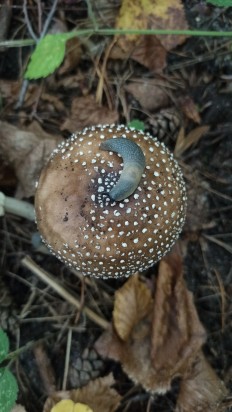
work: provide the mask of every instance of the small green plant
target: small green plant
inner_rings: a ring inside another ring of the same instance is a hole
[[[207,0],[207,3],[209,3],[216,6],[221,7],[228,7],[232,6],[232,0]]]
[[[18,386],[15,378],[11,372],[7,367],[0,367],[0,412],[10,412],[16,400],[18,391]],[[4,361],[6,361],[8,356],[9,346],[9,341],[7,336],[5,332],[0,328],[0,365]]]
[[[132,128],[136,128],[134,129],[139,130],[144,131],[145,127],[144,122],[137,119],[136,119],[132,120],[132,121],[128,123],[128,127]]]
[[[46,77],[51,74],[59,67],[63,60],[65,55],[65,49],[67,38],[67,34],[62,34],[58,35],[46,35],[37,45],[32,55],[26,71],[24,77],[29,80],[33,79],[37,79],[42,77]]]

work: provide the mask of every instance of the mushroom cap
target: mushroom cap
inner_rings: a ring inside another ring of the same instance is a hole
[[[53,253],[66,264],[73,267],[85,275],[92,275],[102,278],[128,276],[151,266],[168,252],[180,234],[185,219],[186,207],[186,188],[179,165],[165,145],[150,135],[121,125],[100,125],[85,129],[73,135],[66,141],[59,145],[52,154],[49,161],[42,171],[38,184],[35,199],[35,207],[38,228],[44,241]],[[146,165],[139,185],[132,195],[125,199],[117,202],[110,199],[107,194],[118,181],[123,167],[122,158],[116,153],[101,150],[100,145],[104,140],[119,137],[127,138],[137,143],[144,153],[146,160]]]

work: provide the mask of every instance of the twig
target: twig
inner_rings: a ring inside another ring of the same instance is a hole
[[[232,246],[216,238],[215,236],[203,234],[202,236],[206,239],[220,246],[226,250],[231,254],[232,254]]]
[[[22,106],[29,83],[29,80],[25,79],[24,79],[20,90],[18,99],[14,107],[15,110],[17,110]]]
[[[98,28],[98,24],[95,17],[92,6],[91,0],[86,0],[87,7],[88,11],[88,15],[93,24],[94,30],[97,30]]]
[[[24,0],[23,3],[23,11],[27,27],[29,33],[33,39],[36,43],[38,42],[38,38],[35,33],[33,29],[28,15],[27,6],[27,0]]]
[[[67,338],[66,352],[65,359],[64,375],[63,377],[62,390],[66,390],[67,384],[68,373],[69,369],[70,361],[70,355],[72,339],[72,330],[73,329],[69,328]]]
[[[41,33],[42,29],[42,15],[41,0],[37,0],[38,17],[38,32]]]
[[[42,30],[42,32],[40,36],[40,39],[42,39],[45,35],[46,34],[51,21],[55,12],[58,1],[59,0],[54,0],[52,7],[50,11],[44,24],[44,26]]]
[[[24,0],[23,5],[23,9],[27,27],[30,34],[36,44],[46,35],[48,28],[55,12],[58,1],[59,0],[54,0],[52,7],[47,17],[42,30],[39,37],[36,36],[33,29],[28,16],[27,7],[27,0]],[[28,79],[24,79],[19,94],[19,96],[16,103],[15,108],[17,110],[22,106],[25,96],[29,83]],[[41,17],[41,16],[40,13],[37,14]]]
[[[77,298],[67,291],[58,281],[58,280],[53,277],[48,273],[42,269],[28,256],[24,257],[21,262],[27,269],[28,269],[32,272],[51,287],[61,296],[72,305],[76,307],[79,310],[81,310],[81,305]],[[109,323],[104,319],[98,315],[93,311],[89,308],[85,307],[82,310],[91,320],[104,329],[108,329]]]

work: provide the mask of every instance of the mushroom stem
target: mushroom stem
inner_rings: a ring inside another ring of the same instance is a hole
[[[101,143],[100,149],[109,151],[113,151],[122,156],[123,161],[124,165],[121,175],[117,183],[109,193],[110,198],[116,201],[120,201],[130,196],[137,188],[141,179],[145,166],[145,157],[143,152],[137,144],[131,140],[126,138],[111,138]]]
[[[35,213],[34,208],[30,203],[20,200],[4,195],[4,193],[0,192],[0,216],[4,216],[5,212],[13,214],[27,219],[33,221],[35,221]]]

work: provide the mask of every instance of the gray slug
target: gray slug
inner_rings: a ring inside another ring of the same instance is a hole
[[[145,157],[143,152],[137,144],[131,140],[126,138],[111,138],[101,143],[100,148],[103,150],[115,152],[121,155],[123,160],[124,166],[120,177],[117,183],[109,193],[110,198],[116,201],[120,201],[130,196],[137,188],[141,179],[141,177],[145,167]]]

